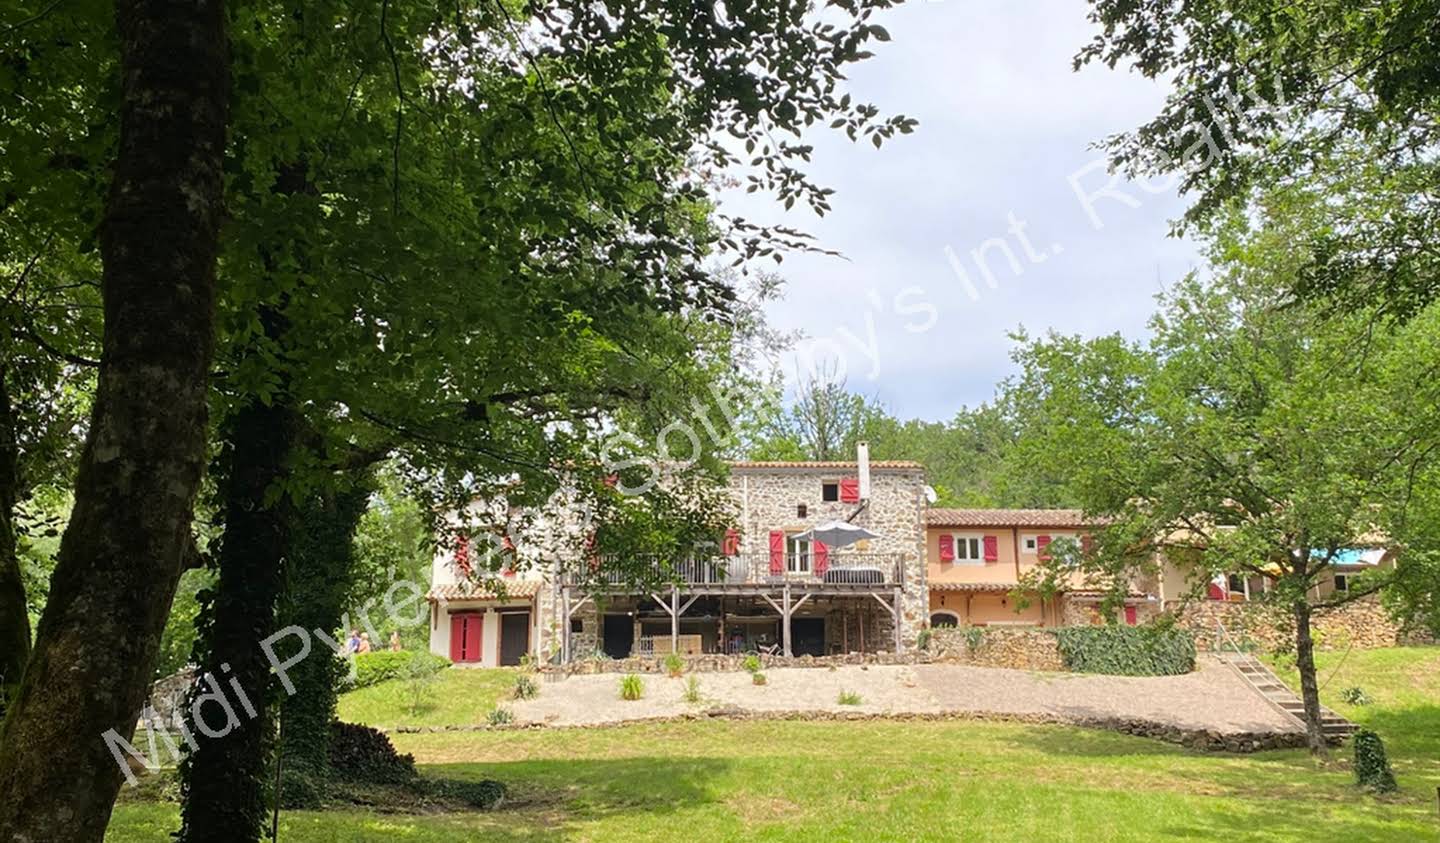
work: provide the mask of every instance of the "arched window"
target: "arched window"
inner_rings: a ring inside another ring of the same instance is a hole
[[[931,628],[956,627],[960,624],[958,615],[952,612],[944,611],[939,611],[931,614],[930,619],[930,624]]]

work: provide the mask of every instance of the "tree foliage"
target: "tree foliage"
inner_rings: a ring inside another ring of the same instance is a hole
[[[1287,289],[1302,296],[1331,298],[1345,304],[1372,303],[1391,315],[1413,316],[1440,293],[1436,256],[1429,244],[1440,225],[1440,169],[1433,154],[1440,136],[1440,4],[1427,0],[1358,4],[1344,0],[1282,4],[1237,0],[1137,3],[1126,0],[1092,0],[1091,18],[1102,30],[1077,56],[1076,67],[1092,61],[1130,65],[1148,77],[1174,79],[1175,90],[1158,115],[1133,132],[1108,139],[1114,163],[1135,173],[1170,175],[1199,196],[1186,218],[1203,229],[1238,206],[1254,203],[1277,191],[1305,194],[1325,211],[1322,224],[1301,233],[1311,248],[1301,269],[1287,280]]]

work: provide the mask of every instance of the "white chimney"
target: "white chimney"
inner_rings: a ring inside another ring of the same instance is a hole
[[[859,495],[862,501],[869,501],[871,492],[868,441],[859,441],[856,446],[857,452]]]

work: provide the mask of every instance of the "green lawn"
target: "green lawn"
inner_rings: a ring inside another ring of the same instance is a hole
[[[384,815],[366,811],[294,812],[283,818],[281,839],[298,843],[323,841],[602,840],[916,840],[1125,841],[1129,840],[1390,841],[1440,840],[1433,788],[1426,794],[1419,779],[1436,763],[1431,749],[1440,725],[1431,673],[1417,687],[1385,666],[1424,670],[1440,649],[1370,656],[1375,679],[1365,687],[1378,702],[1365,712],[1388,741],[1405,789],[1399,796],[1378,798],[1355,791],[1344,757],[1320,766],[1300,750],[1233,756],[1200,754],[1150,740],[1075,728],[975,722],[863,722],[841,723],[705,721],[601,729],[443,733],[394,735],[399,750],[414,753],[425,774],[458,778],[498,778],[511,786],[511,801],[494,814]],[[174,805],[127,803],[117,807],[109,841],[160,841],[175,825]],[[372,713],[372,723],[392,719],[369,689],[346,697],[346,710]],[[472,675],[448,680],[491,689],[485,707],[510,683],[485,671],[446,671]]]
[[[1316,662],[1322,703],[1351,720],[1376,731],[1384,741],[1402,790],[1431,799],[1433,807],[1440,781],[1440,647],[1409,647],[1316,653]],[[1374,702],[1363,706],[1348,705],[1340,699],[1341,691],[1351,687],[1361,687]],[[1299,692],[1298,674],[1288,664],[1271,660],[1278,675]]]
[[[406,680],[392,680],[341,695],[339,703],[339,716],[342,721],[364,724],[386,729],[401,726],[482,725],[498,700],[509,694],[515,681],[516,671],[511,669],[476,669],[451,667],[440,671],[434,678],[427,701],[413,711],[411,688]]]

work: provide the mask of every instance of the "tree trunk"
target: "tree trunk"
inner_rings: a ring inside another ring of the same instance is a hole
[[[318,629],[337,635],[351,590],[354,561],[353,539],[373,488],[369,470],[335,475],[334,488],[316,491],[297,512],[297,525],[293,534],[291,575],[279,626],[296,625],[308,630]],[[335,717],[337,699],[336,684],[346,669],[343,662],[332,657],[320,641],[312,641],[312,654],[287,672],[297,690],[283,699],[281,709],[285,724],[282,755],[286,772],[296,775],[326,776],[330,726]],[[287,660],[292,653],[277,649],[277,656]]]
[[[12,837],[29,841],[101,841],[121,779],[121,771],[102,736],[109,730],[131,739],[153,669],[160,637],[183,561],[190,552],[193,505],[205,458],[207,379],[214,343],[215,266],[222,211],[222,172],[229,87],[225,14],[221,0],[117,0],[117,29],[121,55],[120,141],[101,231],[102,283],[105,323],[102,358],[89,432],[78,468],[74,504],[29,663],[0,738],[0,826]]]
[[[9,396],[6,367],[0,364],[0,714],[11,695],[18,687],[32,645],[25,588],[18,557],[15,523],[19,481],[18,470],[18,428]]]
[[[213,680],[199,682],[191,697],[198,700],[218,689],[231,704],[228,711],[217,701],[192,710],[189,724],[197,745],[182,765],[185,788],[180,839],[187,841],[257,841],[266,819],[266,771],[270,754],[274,710],[270,664],[259,644],[275,630],[275,613],[283,585],[293,517],[289,491],[282,489],[298,437],[298,424],[292,396],[282,389],[268,404],[253,395],[226,425],[229,455],[224,481],[223,532],[218,553],[219,577],[197,647],[197,662]],[[283,316],[264,307],[260,317],[271,340],[284,336]]]
[[[1328,756],[1328,748],[1323,735],[1316,669],[1314,661],[1314,647],[1310,620],[1311,612],[1309,604],[1302,598],[1293,603],[1293,612],[1296,624],[1296,663],[1301,685],[1301,695],[1304,705],[1308,744],[1313,755]]]

